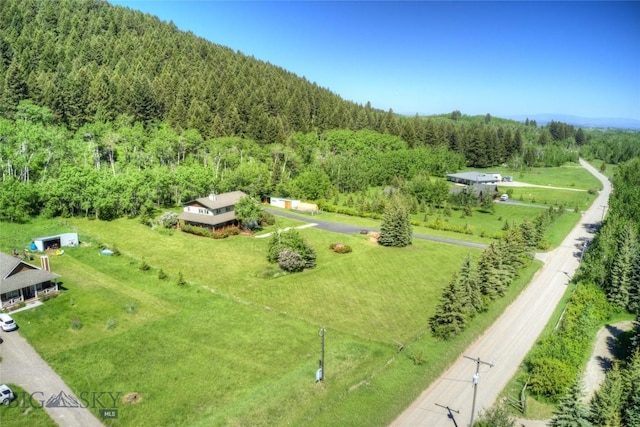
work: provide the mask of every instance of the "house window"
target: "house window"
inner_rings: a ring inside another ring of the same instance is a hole
[[[20,295],[20,291],[18,290],[13,290],[15,291],[11,291],[7,293],[6,294],[6,298],[9,299],[10,299],[21,296]]]

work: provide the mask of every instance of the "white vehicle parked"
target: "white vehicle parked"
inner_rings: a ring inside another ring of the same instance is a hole
[[[0,314],[0,328],[4,331],[11,331],[16,329],[17,325],[10,315],[2,313],[4,314]]]
[[[9,404],[15,397],[14,393],[13,392],[7,385],[3,384],[1,385],[0,386],[0,402],[4,405],[9,405]]]
[[[509,198],[510,197],[506,194],[504,194],[500,196],[500,201],[507,201]]]

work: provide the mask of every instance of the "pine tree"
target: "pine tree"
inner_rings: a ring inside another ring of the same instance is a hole
[[[429,321],[430,327],[435,337],[443,339],[448,339],[460,333],[466,328],[468,320],[467,310],[465,308],[465,297],[458,284],[457,277],[454,277],[445,289],[441,298],[441,302],[436,309],[436,313]]]
[[[618,363],[614,363],[613,367],[608,372],[605,380],[598,391],[597,390],[591,401],[591,420],[593,424],[597,426],[616,427],[620,427],[620,414],[623,398],[623,385],[622,378]]]
[[[589,411],[587,406],[581,401],[583,394],[581,381],[576,381],[569,389],[566,395],[561,399],[557,408],[549,424],[549,427],[592,427],[592,424],[589,420]]]
[[[404,247],[412,244],[412,227],[410,221],[409,209],[404,204],[402,200],[398,197],[392,197],[389,201],[386,207],[381,224],[379,243],[384,246],[397,247]]]
[[[623,228],[618,238],[618,252],[613,262],[611,273],[611,283],[607,293],[608,299],[613,303],[623,308],[627,308],[630,302],[631,285],[631,281],[633,269],[633,261],[637,259],[638,248],[637,237],[634,227],[631,223],[626,223]],[[634,299],[633,304],[636,305],[635,294],[635,288],[634,291]]]
[[[633,427],[640,426],[640,350],[636,349],[625,365],[622,375],[623,379],[623,399],[622,422],[623,426],[631,426]]]
[[[464,298],[464,306],[470,317],[474,317],[476,313],[483,312],[486,308],[482,298],[482,294],[480,288],[480,284],[472,267],[471,258],[468,254],[464,261],[458,275],[458,287]]]

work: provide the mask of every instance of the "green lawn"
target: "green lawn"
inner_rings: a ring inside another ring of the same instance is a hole
[[[15,314],[21,332],[75,391],[102,390],[125,393],[138,392],[143,400],[135,405],[120,403],[118,420],[104,420],[111,425],[282,425],[323,419],[327,403],[350,420],[346,425],[359,425],[358,416],[341,408],[344,392],[376,376],[392,375],[402,387],[417,380],[390,369],[386,362],[397,356],[397,345],[423,342],[429,316],[433,313],[442,288],[467,254],[477,257],[479,250],[420,241],[405,249],[382,248],[361,235],[345,236],[310,228],[300,231],[318,252],[318,268],[307,272],[274,278],[263,278],[268,240],[239,236],[223,240],[206,239],[178,232],[168,233],[151,230],[135,220],[122,219],[110,222],[70,219],[65,222],[39,220],[27,225],[2,224],[4,250],[30,242],[32,236],[72,229],[79,231],[82,245],[51,259],[52,270],[62,275],[63,294],[40,307]],[[319,355],[319,326],[327,326],[326,384],[313,383]],[[395,414],[394,406],[361,408],[369,417],[387,419]],[[117,247],[124,255],[106,258],[98,253],[98,242]],[[354,252],[340,255],[329,250],[329,244],[338,241],[351,245]],[[138,268],[142,257],[154,268],[145,272]],[[189,283],[182,287],[175,284],[180,271]],[[169,275],[164,281],[157,278],[160,266]],[[432,341],[434,350],[449,347]],[[427,372],[435,375],[432,365]]]
[[[522,203],[533,204],[544,206],[557,206],[562,205],[566,208],[571,209],[585,210],[590,206],[595,199],[596,195],[583,190],[577,191],[557,189],[551,189],[536,187],[502,187],[498,186],[501,192],[512,191],[511,199],[522,202]]]
[[[500,173],[504,176],[512,176],[515,181],[519,181],[531,184],[587,190],[592,189],[602,190],[602,185],[599,180],[586,170],[576,163],[567,163],[561,167],[547,168],[532,168],[525,170],[514,170],[504,167],[491,168],[486,170],[488,172],[495,172]]]
[[[27,338],[75,391],[98,390],[141,394],[140,403],[119,403],[119,419],[103,421],[108,425],[253,425],[367,426],[388,424],[499,315],[529,281],[541,264],[533,263],[510,289],[508,295],[475,319],[472,326],[457,338],[444,343],[432,339],[427,324],[439,301],[441,290],[469,253],[476,260],[480,250],[419,240],[406,248],[384,248],[370,241],[365,235],[341,235],[309,227],[300,232],[317,251],[317,269],[271,278],[265,256],[269,238],[234,237],[218,241],[173,231],[151,229],[130,218],[106,222],[75,218],[63,220],[35,220],[28,225],[2,224],[1,250],[26,247],[33,237],[78,230],[82,244],[51,260],[52,270],[62,275],[63,294],[38,308],[14,314]],[[471,217],[462,218],[459,210],[442,219],[448,224],[471,227],[473,235],[425,228],[424,213],[414,215],[414,233],[485,243],[500,232],[505,223],[536,218],[541,208],[497,203],[493,214],[475,211]],[[588,203],[586,191],[522,188],[541,205]],[[568,211],[552,225],[544,238],[552,248],[558,245],[580,216]],[[319,327],[327,326],[326,383],[314,384],[319,355]],[[319,219],[355,224],[367,228],[379,228],[379,221],[321,212]],[[300,224],[304,222],[278,217],[276,224],[260,233]],[[123,256],[107,257],[99,255],[99,243],[118,248]],[[337,254],[328,249],[336,241],[352,246],[353,253]],[[153,268],[145,272],[137,268],[143,260]],[[180,274],[188,283],[183,287],[176,283]],[[559,181],[565,172],[547,174]],[[157,277],[160,268],[169,276],[163,280]],[[428,213],[428,222],[437,215]]]

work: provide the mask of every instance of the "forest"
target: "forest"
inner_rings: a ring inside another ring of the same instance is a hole
[[[314,200],[329,199],[339,193],[354,193],[372,186],[389,185],[393,180],[422,181],[467,167],[486,167],[508,163],[514,167],[555,166],[578,159],[577,148],[587,141],[583,130],[557,121],[540,127],[533,120],[522,123],[486,116],[469,117],[457,111],[439,116],[406,117],[345,101],[330,91],[284,70],[184,32],[156,18],[97,0],[48,2],[7,0],[0,4],[0,136],[3,142],[0,148],[0,220],[23,221],[38,213],[53,216],[83,215],[102,219],[152,214],[155,209],[175,206],[213,191],[242,190],[258,199],[273,195]]]

